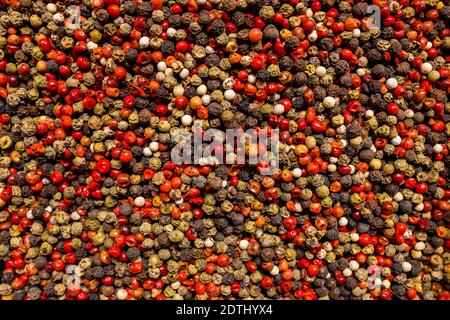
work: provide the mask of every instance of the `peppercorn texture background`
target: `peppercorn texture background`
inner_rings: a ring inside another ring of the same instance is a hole
[[[450,281],[449,181],[450,93],[450,7],[445,1],[433,0],[312,0],[81,0],[51,1],[12,0],[0,2],[0,296],[2,300],[259,299],[449,300]],[[208,129],[267,128],[280,129],[280,170],[270,176],[261,175],[262,166],[214,165],[176,165],[171,161],[172,137],[176,132]],[[380,7],[380,28],[372,24],[368,5]]]

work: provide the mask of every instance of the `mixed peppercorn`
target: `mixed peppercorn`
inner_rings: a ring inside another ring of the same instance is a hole
[[[78,299],[334,299],[450,299],[450,190],[449,186],[450,88],[450,5],[438,0],[148,0],[67,0],[63,1],[1,0],[0,11],[0,299]],[[210,129],[280,129],[280,169],[268,176],[261,174],[262,165],[177,165],[171,160],[172,136],[176,130],[205,130]],[[370,4],[379,8],[379,19],[373,19]]]

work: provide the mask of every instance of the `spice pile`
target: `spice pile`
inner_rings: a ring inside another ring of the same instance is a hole
[[[64,1],[1,0],[0,10],[0,299],[259,299],[450,299],[449,175],[450,93],[450,6],[439,0],[358,1],[340,0],[150,0],[68,0]],[[271,128],[280,130],[280,169],[271,175],[260,175],[260,166],[228,165],[175,165],[171,160],[173,130],[193,128]],[[380,8],[378,18],[373,19],[372,3]]]

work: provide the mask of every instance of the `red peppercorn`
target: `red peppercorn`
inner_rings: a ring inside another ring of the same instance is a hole
[[[410,177],[411,178],[406,179],[404,183],[405,187],[409,189],[415,188],[417,184],[416,180],[414,178]]]
[[[260,284],[262,288],[267,289],[274,286],[274,284],[272,278],[267,276],[264,276],[260,282]]]
[[[143,268],[142,262],[132,262],[130,266],[130,272],[133,274],[137,274],[142,272]]]
[[[304,17],[301,25],[303,29],[304,29],[307,34],[310,34],[314,29],[316,25],[315,21],[313,19]]]
[[[262,38],[262,32],[258,27],[254,27],[254,28],[250,30],[248,36],[250,41],[255,43],[259,42]],[[261,18],[262,23],[264,23]]]
[[[399,110],[399,106],[395,103],[391,102],[392,103],[388,103],[386,107],[386,110],[388,114],[394,115],[398,114]]]
[[[39,41],[39,45],[40,49],[44,52],[49,52],[52,48],[52,44],[51,40],[47,38],[44,38]]]
[[[102,159],[98,161],[96,165],[96,169],[99,173],[104,174],[108,173],[109,172],[111,167],[110,164],[109,160],[105,159]]]
[[[189,47],[188,42],[183,40],[184,41],[179,41],[176,45],[176,51],[184,53],[184,52],[188,51]]]
[[[295,217],[293,216],[289,216],[289,217],[284,219],[283,223],[286,229],[289,230],[293,230],[296,226],[297,223]]]
[[[114,4],[107,6],[107,9],[108,13],[111,17],[115,18],[119,16],[120,16],[120,7],[118,5]]]
[[[371,236],[368,234],[361,234],[359,237],[359,243],[363,246],[365,247],[366,246],[370,245],[372,241]]]
[[[185,108],[188,104],[188,99],[184,96],[179,96],[175,99],[174,103],[177,108],[181,109]]]
[[[318,266],[314,264],[310,264],[307,268],[308,275],[312,277],[313,277],[317,276],[319,272],[319,268]]]
[[[425,183],[418,183],[415,187],[417,193],[422,194],[427,192],[428,190],[428,185]]]
[[[398,234],[403,234],[405,233],[407,229],[407,225],[404,223],[398,223],[395,225],[395,229]]]
[[[80,69],[86,70],[90,69],[91,65],[91,64],[90,60],[86,57],[82,56],[79,56],[77,59],[77,64]]]
[[[260,70],[264,68],[264,61],[260,58],[256,56],[256,57],[253,58],[251,64],[252,69],[257,70],[255,71]]]
[[[231,260],[229,256],[225,254],[220,254],[217,258],[217,262],[219,266],[223,267],[227,266],[230,262]]]
[[[433,131],[438,132],[443,132],[445,129],[445,125],[443,121],[439,120],[435,121],[432,125],[432,127]]]
[[[123,163],[129,163],[133,159],[133,155],[132,155],[131,151],[127,150],[122,150],[120,153],[119,160]]]

